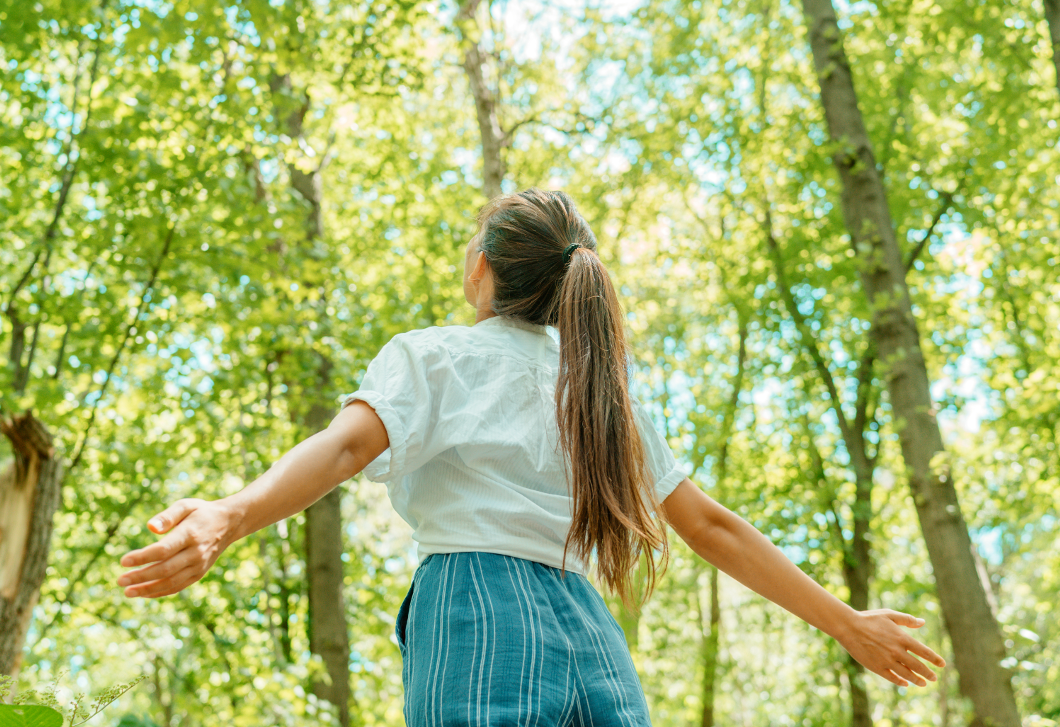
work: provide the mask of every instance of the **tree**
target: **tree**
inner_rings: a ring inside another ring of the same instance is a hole
[[[843,184],[842,209],[853,248],[863,263],[861,277],[865,293],[873,308],[871,336],[886,371],[891,408],[902,421],[898,426],[901,445],[923,534],[929,550],[961,681],[961,691],[975,704],[977,724],[1017,727],[1019,718],[1008,674],[1001,665],[1005,652],[1004,643],[990,606],[950,473],[943,455],[944,449],[929,390],[929,382],[905,278],[907,269],[897,242],[885,191],[859,107],[832,0],[804,0],[803,4],[830,137],[837,146],[833,159]]]
[[[56,455],[51,436],[43,424],[29,412],[10,419],[0,418],[0,431],[11,443],[14,453],[13,461],[0,473],[0,675],[16,676],[22,659],[22,648],[45,574],[51,537],[54,514],[59,502],[59,495],[64,472],[64,463]]]
[[[350,646],[344,599],[343,532],[341,512],[342,488],[341,484],[308,508],[305,515],[304,549],[308,583],[308,632],[311,651],[322,658],[327,668],[329,680],[315,679],[311,687],[314,694],[337,706],[340,724],[344,727],[351,725],[350,700]],[[306,247],[300,258],[310,260],[321,257],[313,248],[324,243],[324,172],[331,158],[326,148],[318,160],[301,156],[288,166],[290,185],[307,204],[304,238],[278,244],[278,249],[285,250],[289,244]],[[303,431],[313,434],[326,428],[334,414],[333,397],[328,395],[333,385],[334,363],[329,356],[310,347],[309,351],[281,350],[284,355],[293,354],[294,359],[317,358],[313,379],[303,390],[306,395],[301,405],[291,409]],[[291,74],[274,71],[268,82],[276,105],[274,115],[286,135],[300,145],[309,145],[303,128],[312,105],[307,93],[293,88]],[[322,335],[329,333],[328,317],[321,302],[328,299],[326,283],[303,275],[302,286],[320,291],[316,299]],[[295,381],[288,379],[287,388],[296,389]],[[281,255],[280,265],[287,266]]]
[[[1050,35],[1053,62],[1055,74],[1055,80],[1058,92],[1060,92],[1060,0],[1043,0],[1044,12]]]

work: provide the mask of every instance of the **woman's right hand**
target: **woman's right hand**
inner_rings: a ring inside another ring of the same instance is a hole
[[[236,539],[234,535],[238,524],[238,517],[223,500],[214,501],[186,498],[178,501],[148,522],[148,527],[156,534],[167,534],[161,540],[142,549],[131,551],[122,557],[120,563],[124,567],[146,566],[137,570],[124,573],[116,582],[125,588],[125,596],[154,598],[174,594],[202,578],[226,547]]]
[[[935,673],[917,657],[922,658],[940,668],[946,665],[945,660],[931,649],[904,631],[901,627],[920,628],[925,622],[908,614],[886,609],[855,612],[852,621],[844,632],[836,637],[841,645],[861,664],[871,671],[900,686],[909,686],[910,681],[920,686],[926,686],[927,680],[936,681]]]

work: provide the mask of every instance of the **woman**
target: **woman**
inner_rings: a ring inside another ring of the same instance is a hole
[[[148,523],[161,541],[122,557],[122,566],[146,566],[118,578],[128,596],[159,597],[177,592],[202,577],[223,550],[237,539],[306,508],[341,482],[361,472],[385,484],[396,511],[413,527],[421,561],[397,617],[396,634],[403,659],[406,722],[411,725],[522,724],[651,725],[644,697],[620,628],[584,575],[592,558],[603,583],[629,603],[650,594],[658,568],[666,564],[668,523],[695,552],[739,581],[837,639],[862,665],[896,684],[925,684],[936,677],[918,656],[942,668],[944,660],[899,627],[919,628],[924,621],[890,610],[855,612],[807,577],[756,529],[708,497],[684,475],[641,406],[629,397],[623,319],[609,276],[595,252],[597,240],[566,194],[533,189],[497,198],[484,207],[465,253],[464,292],[476,312],[476,325],[427,328],[395,336],[370,364],[359,390],[349,395],[329,427],[297,445],[245,490],[216,502],[182,499]],[[646,594],[632,593],[631,568],[643,557],[649,566]],[[546,330],[546,324],[559,330],[558,346]]]

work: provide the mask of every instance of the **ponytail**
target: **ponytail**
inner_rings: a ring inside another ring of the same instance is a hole
[[[668,555],[666,532],[650,513],[659,509],[628,391],[628,360],[621,308],[608,273],[594,251],[585,246],[571,251],[570,263],[559,290],[556,323],[560,338],[560,368],[556,394],[556,411],[562,449],[570,464],[574,519],[564,548],[586,560],[595,549],[600,577],[628,605],[645,601],[654,589],[656,575],[655,550],[661,550],[664,561]],[[632,571],[642,555],[648,561],[646,590],[642,598],[635,598]]]
[[[533,189],[495,198],[480,211],[479,246],[490,264],[494,281],[494,313],[557,327],[560,339],[560,362],[555,404],[560,443],[571,476],[572,522],[564,547],[563,563],[569,550],[586,563],[595,551],[599,575],[607,588],[618,594],[626,605],[640,604],[650,596],[658,577],[657,550],[664,569],[669,552],[664,526],[652,515],[660,510],[628,392],[628,357],[622,311],[609,275],[595,252],[596,238],[566,193]],[[633,580],[633,568],[642,557],[647,560],[647,578],[642,598]]]

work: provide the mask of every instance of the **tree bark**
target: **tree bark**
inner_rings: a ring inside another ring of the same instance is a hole
[[[832,0],[802,0],[830,138],[838,147],[833,159],[842,183],[842,211],[854,251],[862,261],[862,284],[873,310],[871,337],[886,368],[885,377],[916,509],[936,578],[937,592],[953,645],[961,691],[975,706],[974,726],[1019,727],[1020,721],[1008,672],[1000,664],[1005,654],[1004,643],[977,569],[972,544],[945,461],[943,444],[930,395],[928,376],[909,297],[904,268],[885,191],[860,111]]]
[[[1058,92],[1060,94],[1060,0],[1044,0],[1044,12],[1049,29],[1055,74],[1055,79]]]
[[[701,727],[715,727],[715,690],[720,639],[720,602],[718,593],[719,585],[718,569],[712,566],[709,569],[709,578],[710,592],[708,629],[702,641],[701,652],[701,660],[704,665],[704,671],[701,694],[702,700]]]
[[[823,458],[815,442],[807,417],[806,434],[814,474],[820,488],[828,492],[828,505],[832,518],[829,522],[843,557],[842,574],[849,593],[848,604],[857,611],[867,610],[870,585],[873,567],[868,540],[868,534],[871,522],[871,497],[874,468],[870,468],[867,475],[855,467],[855,500],[852,506],[853,520],[852,537],[847,541],[839,517],[834,489],[828,484]],[[851,707],[851,727],[872,727],[871,707],[865,682],[865,668],[848,654],[844,666],[849,686]],[[873,460],[866,457],[863,447],[850,456],[852,462]],[[863,425],[861,442],[864,442]]]
[[[718,569],[708,565],[710,588],[709,621],[702,638],[700,656],[704,669],[701,693],[702,702],[701,727],[713,727],[715,720],[714,708],[720,635],[720,603],[718,594],[719,582]],[[746,370],[748,326],[746,314],[736,305],[738,320],[738,332],[737,369],[732,380],[732,390],[723,417],[716,469],[716,481],[718,489],[724,489],[727,480],[729,446],[735,426],[735,419]]]
[[[872,516],[871,501],[876,457],[869,455],[866,434],[873,417],[869,412],[872,384],[872,371],[875,359],[870,345],[860,364],[854,417],[851,421],[845,414],[835,380],[813,333],[798,305],[794,291],[787,279],[779,244],[774,234],[769,201],[765,200],[765,237],[773,263],[779,292],[786,309],[794,321],[801,345],[808,354],[829,395],[829,405],[836,417],[855,481],[855,500],[852,506],[853,523],[851,540],[846,540],[835,503],[835,492],[828,484],[823,460],[813,440],[813,434],[807,425],[807,436],[819,486],[827,490],[829,503],[833,516],[834,536],[843,556],[843,578],[849,594],[849,605],[857,611],[867,610],[870,580],[873,566],[868,539]],[[850,688],[852,727],[872,727],[871,707],[864,678],[865,668],[848,654],[845,666]]]
[[[349,727],[351,696],[349,662],[350,649],[343,594],[342,525],[340,505],[342,489],[340,485],[307,509],[305,527],[305,550],[308,585],[308,629],[311,652],[320,656],[327,668],[331,684],[316,681],[311,684],[311,693],[336,705],[342,727]],[[305,244],[310,250],[324,233],[323,200],[323,172],[329,157],[325,153],[320,164],[309,173],[288,165],[291,186],[308,204]],[[289,137],[296,140],[303,138],[303,123],[310,106],[309,95],[293,90],[290,74],[273,74],[269,84],[274,98],[277,119],[281,120]],[[335,407],[327,395],[334,363],[325,355],[319,354],[319,362],[306,409],[299,417],[305,432],[316,433],[327,427],[335,413]],[[326,305],[327,295],[321,295],[321,305]],[[328,320],[322,311],[320,321]]]
[[[344,576],[342,557],[343,549],[341,507],[342,486],[334,489],[306,510],[305,541],[308,588],[308,628],[311,653],[320,655],[326,666],[331,679],[331,685],[316,681],[312,686],[313,694],[338,706],[341,726],[350,727],[349,701],[351,696],[349,666],[350,649],[343,592]],[[309,431],[316,432],[325,429],[334,415],[334,407],[316,403],[311,406],[303,422]],[[321,382],[328,379],[332,365],[329,359],[323,359],[324,363],[317,372]]]
[[[486,80],[488,54],[483,51],[479,43],[481,32],[475,17],[480,0],[468,0],[462,7],[457,20],[457,27],[464,53],[463,65],[468,78],[475,104],[477,119],[481,137],[483,164],[483,191],[488,200],[502,193],[502,183],[506,170],[501,151],[507,143],[507,137],[500,125],[497,108],[498,100],[494,91],[490,89]]]
[[[0,430],[12,444],[14,459],[0,475],[0,674],[16,676],[21,663],[22,649],[46,570],[54,513],[58,507],[64,468],[60,458],[56,458],[51,435],[40,421],[29,411],[9,420],[0,418]]]
[[[872,564],[867,537],[871,515],[871,496],[872,482],[871,477],[867,481],[859,479],[856,485],[853,535],[844,559],[844,578],[849,594],[849,604],[854,610],[863,611],[868,609],[869,592]],[[850,689],[852,727],[872,727],[871,705],[865,681],[865,667],[848,654],[846,666]]]

